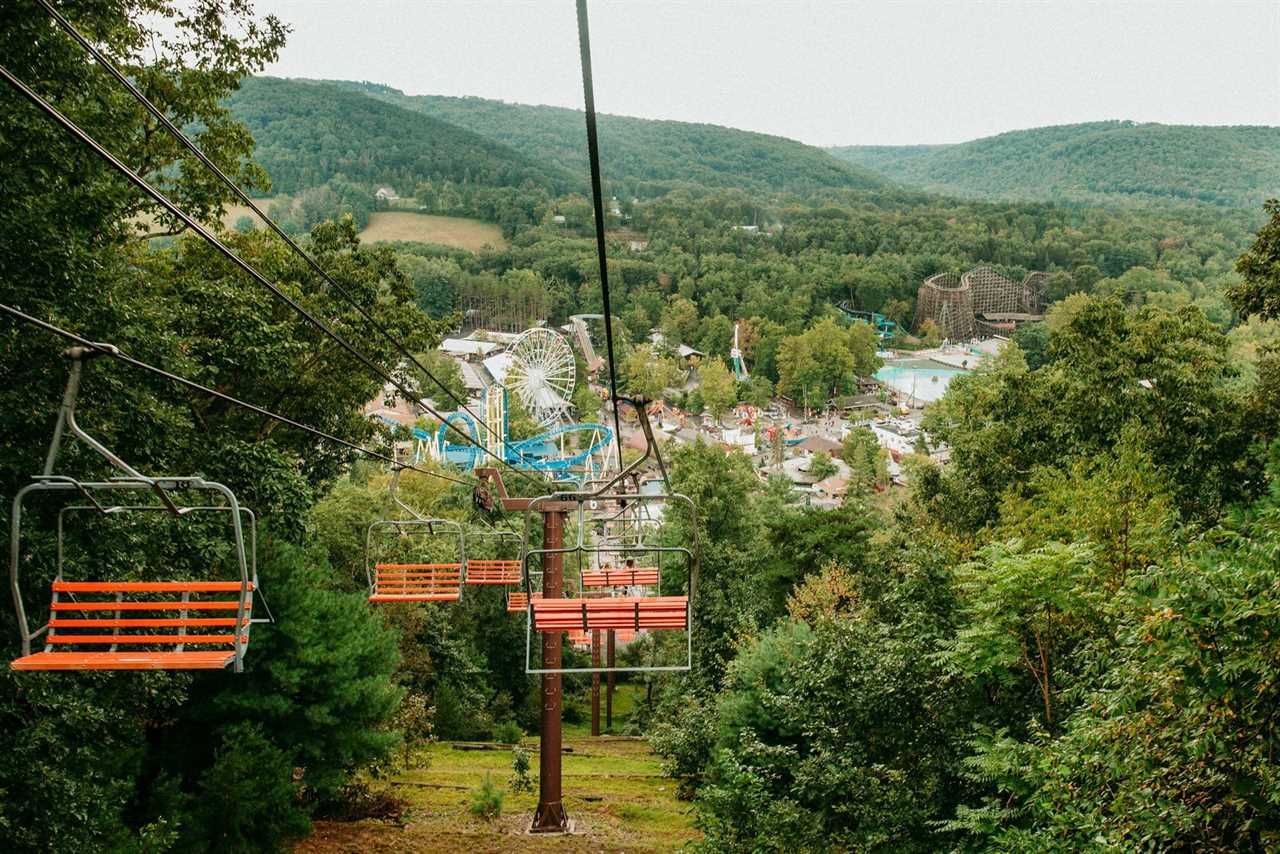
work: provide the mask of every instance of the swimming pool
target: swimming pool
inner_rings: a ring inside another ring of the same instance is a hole
[[[953,377],[969,372],[962,369],[945,367],[937,363],[925,360],[886,365],[875,373],[874,378],[905,395],[912,396],[919,402],[932,402],[941,399]]]

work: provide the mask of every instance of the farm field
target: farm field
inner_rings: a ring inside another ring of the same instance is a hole
[[[372,213],[369,224],[360,234],[361,241],[369,242],[408,241],[449,245],[475,252],[488,245],[501,249],[507,245],[498,226],[472,219],[397,211],[387,211]]]

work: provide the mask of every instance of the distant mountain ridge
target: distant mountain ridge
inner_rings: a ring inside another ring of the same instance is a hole
[[[874,171],[911,188],[970,197],[1070,202],[1083,204],[1195,202],[1227,207],[1259,207],[1264,199],[1280,195],[1280,128],[1259,126],[1188,126],[1120,121],[1106,121],[1014,131],[955,145],[887,146],[844,146],[827,149],[836,157]]]
[[[235,118],[246,125],[256,140],[254,158],[271,174],[274,192],[291,193],[321,185],[339,173],[356,182],[391,185],[403,194],[411,193],[418,182],[428,180],[498,187],[517,187],[528,181],[555,194],[579,188],[584,180],[486,137],[441,120],[338,87],[271,77],[246,78],[227,104]]]
[[[598,118],[603,171],[607,180],[631,185],[631,191],[647,196],[686,184],[749,190],[802,191],[829,188],[880,189],[890,184],[870,171],[831,156],[826,151],[790,139],[718,126],[600,114]],[[536,160],[585,179],[588,172],[583,112],[559,107],[516,104],[474,97],[412,96],[380,84],[346,81],[321,81],[465,129],[512,148]]]

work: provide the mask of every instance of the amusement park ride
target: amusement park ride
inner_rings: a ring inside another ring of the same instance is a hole
[[[749,379],[749,374],[739,344],[739,324],[735,322],[733,343],[730,353],[732,369],[736,379],[740,382]]]
[[[485,419],[482,425],[465,410],[448,415],[433,435],[416,427],[412,431],[418,447],[417,455],[458,466],[467,472],[476,468],[485,458],[498,459],[518,469],[540,473],[558,481],[575,480],[602,471],[614,438],[612,429],[602,424],[567,421],[576,372],[574,356],[567,342],[553,330],[540,327],[524,331],[504,355],[505,372],[485,390]],[[514,395],[545,431],[529,439],[512,441],[509,432],[508,398]],[[471,443],[451,442],[450,438],[464,431]],[[569,444],[576,435],[585,438],[574,451]]]
[[[848,301],[842,301],[837,304],[837,308],[847,317],[855,321],[865,323],[872,326],[878,337],[882,342],[888,342],[894,339],[899,333],[898,324],[881,314],[874,312],[854,309]]]

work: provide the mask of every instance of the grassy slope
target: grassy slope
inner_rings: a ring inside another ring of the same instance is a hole
[[[1257,207],[1268,196],[1280,195],[1280,127],[1194,127],[1110,121],[1016,131],[957,145],[929,146],[854,146],[829,149],[835,155],[912,187],[960,195],[1096,203],[1200,202],[1229,207]]]
[[[759,190],[803,190],[828,187],[879,188],[886,182],[869,171],[839,161],[820,149],[788,139],[713,125],[653,120],[603,114],[598,117],[603,166],[607,179],[662,184],[695,183],[710,187],[734,187]],[[472,131],[576,175],[588,174],[582,112],[558,107],[513,104],[473,97],[410,96],[386,86],[338,81],[333,84],[365,93],[376,99],[419,112]]]
[[[461,182],[464,178],[483,186],[518,186],[527,180],[558,193],[577,186],[576,178],[490,139],[423,114],[330,86],[266,77],[244,79],[241,89],[227,101],[233,116],[247,126],[256,140],[255,159],[269,171],[276,192],[289,193],[320,185],[339,173],[356,182],[393,185],[403,194],[412,192],[415,182],[428,178]]]

